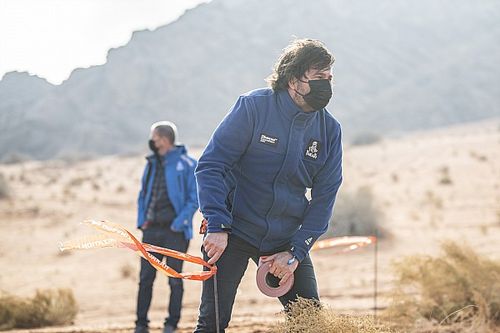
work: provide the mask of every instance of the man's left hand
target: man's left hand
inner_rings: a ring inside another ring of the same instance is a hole
[[[269,272],[280,279],[279,285],[283,284],[291,277],[298,266],[298,260],[293,261],[289,266],[288,261],[293,258],[292,254],[288,251],[284,251],[265,257],[261,257],[262,264],[272,265]]]

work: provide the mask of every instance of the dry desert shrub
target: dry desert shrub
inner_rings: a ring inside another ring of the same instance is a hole
[[[421,256],[410,256],[394,264],[397,275],[396,288],[392,296],[392,303],[384,314],[385,318],[412,332],[436,332],[475,333],[496,332],[500,331],[500,263],[480,256],[467,246],[448,241],[442,244],[443,255],[439,257]]]
[[[435,194],[434,193],[434,192],[430,190],[425,193],[425,197],[423,201],[424,204],[431,206],[431,207],[439,210],[443,208],[443,202],[442,198]]]
[[[58,289],[56,290],[39,290],[33,298],[23,298],[6,294],[0,295],[0,330],[16,328],[31,328],[58,325],[71,324],[79,310],[71,289]]]
[[[380,226],[382,218],[382,212],[376,207],[374,197],[370,187],[363,187],[354,192],[350,193],[345,191],[341,192],[335,204],[334,212],[329,229],[324,236],[325,238],[335,236],[366,236],[377,235],[381,238],[388,236],[388,232]]]
[[[317,302],[299,297],[298,301],[294,302],[290,305],[289,310],[285,315],[285,320],[277,323],[269,331],[273,333],[383,333],[396,332],[395,330],[384,326],[385,325],[373,321],[372,316],[365,315],[355,316],[335,314],[334,311],[323,305],[319,306]]]
[[[89,180],[89,177],[80,176],[72,179],[67,183],[66,187],[70,188],[75,187],[81,186],[83,183]]]
[[[92,186],[91,184],[93,190],[95,191],[99,191],[100,189],[100,187],[98,183],[94,182],[92,182]]]
[[[133,276],[135,272],[134,267],[129,263],[124,263],[120,268],[121,277],[124,279],[131,278],[133,278]],[[68,252],[70,251],[66,251],[64,252]]]
[[[470,156],[475,159],[481,162],[486,162],[488,160],[487,156],[479,154],[474,151],[470,151]]]
[[[10,197],[10,189],[8,184],[3,174],[0,174],[0,200]]]
[[[362,132],[364,133],[359,133],[352,139],[351,144],[355,146],[367,145],[371,145],[380,142],[382,138],[379,134],[374,133],[370,132]]]
[[[398,183],[399,181],[399,177],[397,173],[393,172],[391,175],[391,178],[394,183]]]
[[[449,185],[453,184],[449,171],[449,167],[445,166],[440,169],[440,177],[439,183],[443,185]]]
[[[126,189],[124,185],[120,184],[116,189],[116,193],[121,193],[125,192]]]

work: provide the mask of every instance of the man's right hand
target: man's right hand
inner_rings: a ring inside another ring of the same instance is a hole
[[[224,251],[227,245],[228,239],[228,233],[224,232],[220,232],[218,233],[207,233],[207,234],[203,241],[203,246],[205,251],[207,255],[210,259],[209,259],[208,263],[212,265],[218,260]]]

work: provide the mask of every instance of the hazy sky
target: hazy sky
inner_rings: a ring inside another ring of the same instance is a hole
[[[44,78],[53,83],[58,84],[69,77],[72,70],[78,67],[87,67],[105,62],[108,49],[126,44],[129,40],[133,31],[144,29],[153,29],[176,19],[187,9],[209,0],[0,0],[0,78],[8,71],[26,71]]]

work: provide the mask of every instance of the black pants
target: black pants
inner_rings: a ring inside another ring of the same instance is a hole
[[[257,264],[260,256],[259,250],[236,236],[230,235],[228,239],[228,244],[223,254],[217,262],[217,282],[219,302],[220,326],[220,332],[224,332],[228,325],[231,318],[232,310],[238,286],[239,285],[247,267],[250,258]],[[280,302],[285,306],[291,301],[296,300],[298,296],[305,298],[319,300],[315,275],[311,259],[308,255],[298,266],[294,273],[295,284],[287,294],[279,297]],[[213,278],[203,282],[203,287],[198,322],[195,333],[201,333],[216,332],[214,292]],[[204,251],[205,260],[208,259]]]
[[[156,269],[150,265],[148,261],[141,257],[141,263],[140,278],[137,305],[137,317],[136,326],[148,326],[149,321],[148,314],[152,297],[153,283],[156,276]],[[152,225],[143,231],[143,242],[183,252],[187,251],[189,243],[184,237],[184,233],[172,232],[168,226],[162,227]],[[176,327],[180,319],[183,294],[183,283],[182,279],[168,277],[168,282],[171,290],[168,308],[168,315],[165,320],[165,324]],[[167,265],[178,272],[182,272],[183,261],[169,257],[166,260]],[[163,255],[155,253],[151,253],[161,261],[163,259]]]

